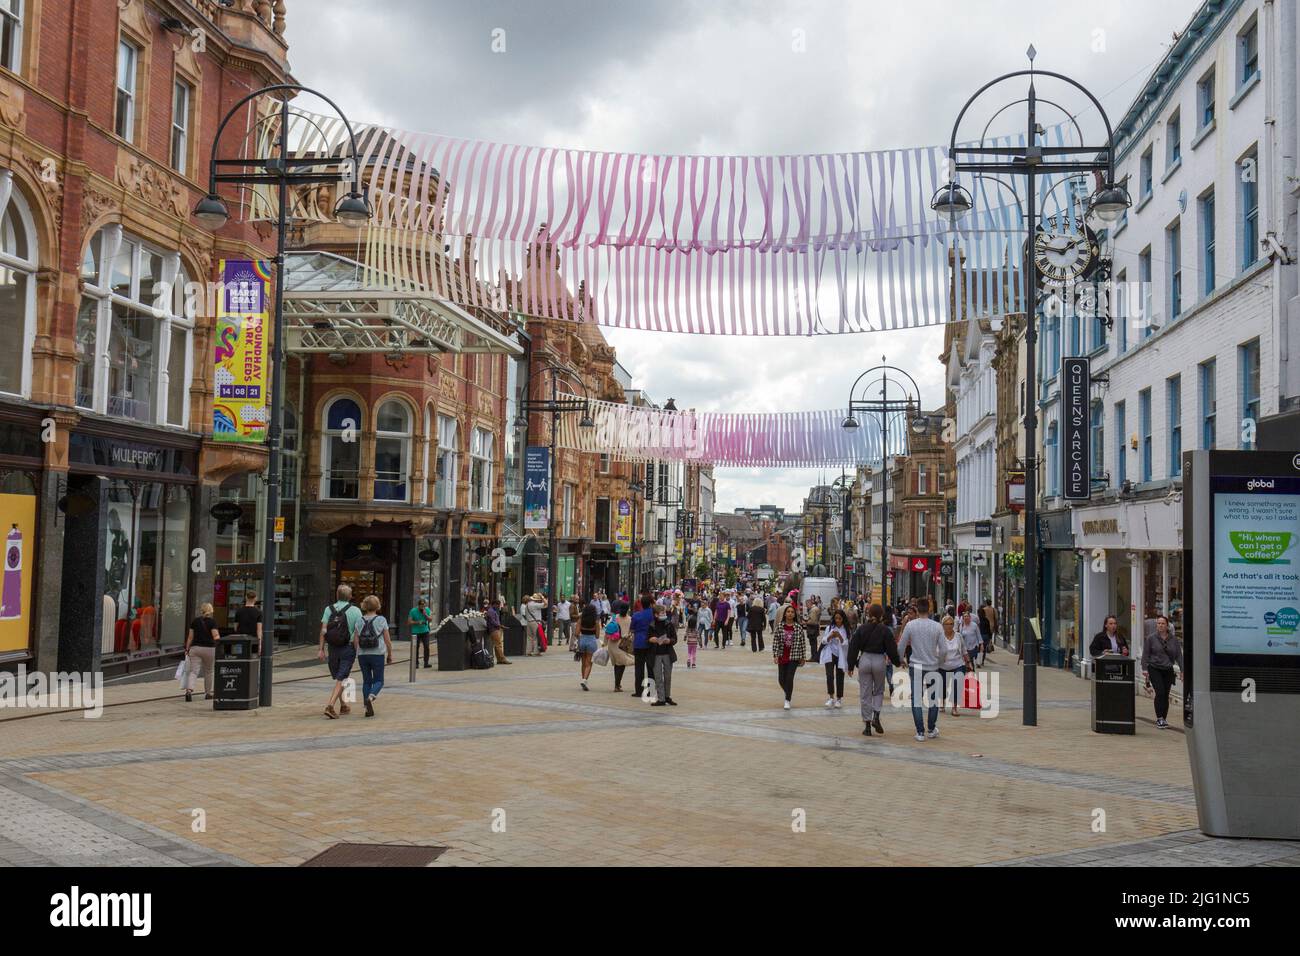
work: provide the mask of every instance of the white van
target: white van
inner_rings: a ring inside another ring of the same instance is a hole
[[[809,577],[803,579],[800,589],[799,602],[802,607],[812,596],[820,599],[823,612],[823,621],[828,620],[828,610],[832,599],[838,596],[838,579],[831,577]]]

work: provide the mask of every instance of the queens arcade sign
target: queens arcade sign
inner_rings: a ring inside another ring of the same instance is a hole
[[[1063,424],[1061,445],[1063,486],[1063,497],[1068,500],[1086,500],[1090,497],[1091,479],[1089,424],[1090,365],[1088,358],[1068,357],[1062,360],[1062,416]]]

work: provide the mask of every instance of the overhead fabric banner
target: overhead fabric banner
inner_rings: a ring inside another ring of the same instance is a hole
[[[222,287],[214,340],[214,375],[213,440],[220,442],[260,443],[267,441],[267,330],[269,322],[269,263],[263,260],[221,260],[218,267]]]
[[[1023,183],[990,186],[986,178],[960,176],[975,206],[954,228],[929,210],[930,197],[948,180],[946,146],[798,155],[708,156],[608,152],[501,144],[361,124],[356,127],[364,190],[375,207],[365,248],[366,282],[377,287],[422,292],[468,307],[640,329],[705,334],[814,335],[916,327],[1017,312],[1025,227]],[[351,151],[340,119],[294,110],[288,137],[296,155],[341,156]],[[1037,209],[1075,229],[1078,190],[1058,190],[1062,177],[1043,176]],[[329,219],[336,196],[298,195],[293,216]],[[948,262],[960,263],[974,277],[953,296],[948,284]],[[1040,145],[1066,145],[1071,126],[1061,123],[1039,136]],[[250,216],[270,218],[270,193],[254,191]],[[1024,136],[987,137],[985,145],[1021,145]]]
[[[525,454],[524,518],[524,529],[529,530],[545,529],[549,526],[550,498],[550,448],[543,446],[527,446]]]
[[[576,415],[561,416],[557,445],[593,454],[608,454],[617,460],[706,462],[722,466],[765,467],[814,467],[824,465],[848,466],[880,461],[882,448],[880,424],[874,416],[863,416],[856,430],[843,429],[846,409],[776,413],[721,413],[665,410],[592,400],[587,403],[595,427],[580,428]],[[906,454],[906,428],[891,428],[889,454]],[[582,397],[562,392],[562,399],[581,401]]]

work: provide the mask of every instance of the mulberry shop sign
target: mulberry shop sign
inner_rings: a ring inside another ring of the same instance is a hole
[[[1088,358],[1067,357],[1062,360],[1062,428],[1061,445],[1063,486],[1063,498],[1070,500],[1088,500],[1091,490],[1090,472],[1089,421],[1090,366]]]
[[[145,473],[193,475],[193,453],[185,450],[155,446],[112,438],[75,433],[69,439],[69,464],[108,469],[136,471]]]

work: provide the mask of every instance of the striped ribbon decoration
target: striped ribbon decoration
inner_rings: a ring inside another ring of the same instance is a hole
[[[592,454],[607,454],[619,461],[683,461],[742,467],[782,467],[853,466],[879,462],[882,448],[880,423],[871,417],[861,418],[857,429],[844,430],[845,409],[773,413],[738,413],[671,411],[594,400],[588,402],[595,428],[581,428],[576,415],[561,416],[556,438],[558,446]],[[891,426],[889,454],[906,453],[906,429]],[[582,400],[580,396],[565,394],[562,398]]]
[[[931,147],[793,156],[686,156],[621,153],[497,144],[374,126],[357,126],[363,176],[376,212],[365,238],[366,281],[374,287],[424,293],[467,307],[592,322],[611,327],[707,334],[818,335],[919,327],[1021,311],[1023,205],[1015,182],[998,190],[979,177],[966,181],[976,207],[954,227],[934,218],[928,199],[947,178],[945,148]],[[288,139],[296,155],[343,156],[347,151],[345,131],[339,119],[295,110]],[[1040,204],[1045,216],[1061,210],[1062,192],[1045,176]],[[294,215],[326,218],[333,203],[298,199]],[[954,294],[949,285],[950,264],[961,261],[965,273]],[[1045,136],[1064,143],[1065,126],[1050,128]],[[265,197],[254,197],[253,212],[266,212]],[[1024,142],[1022,136],[987,141],[1002,144]]]

